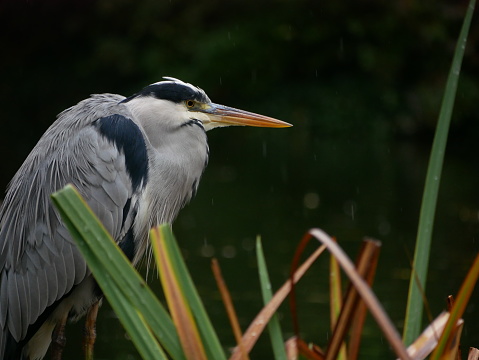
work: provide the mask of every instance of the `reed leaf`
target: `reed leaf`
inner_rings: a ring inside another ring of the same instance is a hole
[[[149,332],[139,331],[143,321],[166,350],[175,359],[185,359],[175,328],[167,312],[132,265],[82,198],[72,185],[68,185],[63,189],[52,195],[53,202],[59,210],[61,216],[99,285],[107,298],[116,311],[122,323],[133,339],[141,340],[142,336],[149,337]],[[161,349],[150,340],[151,354],[155,354],[155,358],[161,358]],[[136,342],[135,345],[141,354],[144,350],[139,349],[144,346]],[[142,314],[142,321],[138,320],[137,312]]]
[[[263,301],[265,305],[269,303],[273,296],[269,275],[267,269],[260,237],[257,237],[256,246],[258,270]],[[283,340],[281,328],[278,316],[274,314],[269,321],[268,326],[268,331],[269,333],[275,360],[286,360],[287,358],[285,347]]]
[[[421,207],[412,271],[410,281],[403,340],[405,344],[410,344],[419,335],[422,323],[423,308],[421,291],[416,280],[425,292],[434,219],[445,151],[457,88],[460,71],[473,12],[475,0],[470,0],[469,7],[467,11],[455,50],[452,64],[447,81],[429,161]]]
[[[206,352],[207,358],[211,360],[226,360],[226,356],[202,302],[195,287],[190,274],[187,268],[171,229],[170,225],[165,224],[157,227],[160,235],[164,240],[171,264],[181,286],[195,320]]]

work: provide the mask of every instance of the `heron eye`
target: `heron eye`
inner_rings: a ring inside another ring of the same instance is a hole
[[[185,102],[187,107],[189,108],[193,108],[195,105],[195,101],[191,100],[188,100]]]

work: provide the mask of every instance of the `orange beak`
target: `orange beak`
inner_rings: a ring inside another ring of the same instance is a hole
[[[199,110],[207,115],[209,120],[209,123],[202,121],[210,128],[225,126],[243,126],[266,127],[280,128],[287,127],[291,127],[292,125],[286,122],[266,116],[218,104],[210,103],[207,108]]]

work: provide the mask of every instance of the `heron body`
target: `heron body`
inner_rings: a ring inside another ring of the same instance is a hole
[[[42,359],[49,347],[55,325],[67,317],[74,320],[85,314],[89,307],[101,298],[102,294],[74,243],[50,200],[50,195],[70,182],[76,187],[130,260],[136,265],[147,249],[149,228],[164,223],[172,223],[179,211],[195,194],[209,155],[206,132],[216,127],[235,125],[285,127],[290,125],[275,119],[212,103],[203,90],[173,78],[165,80],[148,86],[131,97],[109,94],[95,95],[62,112],[41,138],[11,181],[0,211],[0,359]]]

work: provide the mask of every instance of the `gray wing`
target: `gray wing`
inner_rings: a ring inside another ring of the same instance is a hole
[[[84,114],[74,107],[68,113],[63,113],[42,138],[12,180],[0,213],[0,326],[2,333],[0,340],[0,355],[4,350],[7,330],[17,342],[25,338],[29,325],[33,324],[48,307],[67,294],[90,273],[82,257],[61,221],[50,200],[50,194],[60,189],[68,183],[73,183],[116,241],[121,241],[132,226],[139,194],[146,181],[148,168],[148,160],[144,138],[138,126],[125,115],[112,115],[95,119],[95,113],[82,124],[69,125],[70,118]]]

